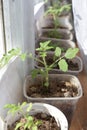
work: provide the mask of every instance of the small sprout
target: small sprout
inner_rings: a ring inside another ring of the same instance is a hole
[[[54,24],[55,26],[55,30],[59,24],[58,20],[58,16],[60,16],[63,12],[67,11],[65,12],[69,12],[71,8],[71,4],[63,5],[59,4],[61,3],[59,2],[55,4],[54,5],[49,7],[47,11],[46,10],[45,15],[52,15],[53,17]]]
[[[23,130],[29,129],[34,130],[38,130],[38,126],[42,124],[43,123],[39,120],[34,120],[34,117],[30,115],[29,114],[29,113],[32,108],[32,103],[31,103],[27,105],[27,103],[25,102],[21,103],[23,104],[18,103],[18,105],[14,104],[8,104],[3,107],[9,109],[8,112],[8,113],[12,113],[14,117],[14,113],[15,115],[18,111],[22,116],[22,119],[21,117],[20,121],[17,122],[15,128],[15,130],[19,130],[19,129],[23,128]],[[26,108],[26,112],[25,113],[24,108]]]
[[[12,58],[16,56],[20,57],[23,61],[24,61],[26,57],[26,53],[22,53],[20,48],[14,48],[16,49],[12,49],[5,54],[4,54],[0,60],[0,68],[4,67],[7,63],[8,64],[11,59]]]

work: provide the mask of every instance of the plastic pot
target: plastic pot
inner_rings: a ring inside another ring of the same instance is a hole
[[[70,13],[66,15],[64,15],[57,17],[58,24],[58,28],[66,28],[70,30],[74,29],[73,28],[73,27],[70,21],[71,15]],[[42,28],[54,28],[54,23],[53,16],[52,15],[48,15],[43,17],[41,25],[42,25]]]
[[[82,96],[82,88],[80,83],[77,77],[73,75],[59,74],[49,74],[49,82],[52,83],[62,81],[67,81],[71,83],[73,85],[75,85],[78,90],[78,95],[75,97],[57,97],[41,98],[37,97],[33,98],[34,97],[30,97],[27,95],[27,91],[29,87],[30,86],[35,84],[39,85],[38,84],[42,83],[43,78],[41,77],[43,76],[39,75],[34,79],[32,79],[32,77],[30,75],[26,77],[24,84],[24,90],[23,90],[25,98],[26,98],[28,102],[42,102],[50,104],[55,106],[61,110],[65,115],[66,116],[69,123],[69,127],[73,116],[74,110],[75,112],[76,105],[78,101]]]
[[[41,38],[37,40],[35,46],[36,44],[36,48],[40,47],[39,44],[41,42],[50,41],[51,43],[51,45],[55,45],[61,48],[61,47],[65,49],[63,50],[67,50],[69,48],[75,48],[76,46],[76,45],[73,41],[67,40],[57,39],[53,40],[55,39],[50,40],[50,38]]]
[[[33,105],[31,111],[30,110],[29,115],[34,115],[38,113],[42,113],[40,112],[45,113],[54,117],[59,127],[60,125],[61,129],[62,130],[68,130],[68,124],[67,120],[65,116],[60,110],[53,106],[48,104],[42,103],[33,103]],[[7,130],[7,126],[9,125],[10,126],[21,117],[21,114],[18,114],[18,113],[14,116],[10,115],[6,117],[5,122],[6,122],[4,126],[4,129],[2,130]]]
[[[73,40],[73,36],[71,32],[69,30],[65,29],[55,29],[57,30],[53,29],[41,29],[41,32],[40,37],[44,38],[42,37],[50,38],[50,40],[55,39],[60,39],[69,40]]]
[[[82,73],[83,67],[83,63],[81,58],[77,56],[71,60],[69,60],[73,62],[71,63],[74,63],[78,65],[78,69],[76,71],[75,67],[74,69],[72,64],[72,69],[68,69],[68,71],[67,72],[63,72],[63,71],[57,68],[53,68],[49,73],[58,74],[65,74],[63,73],[68,74],[78,75],[81,71]],[[35,67],[38,68],[45,68],[43,67],[39,65],[38,66],[38,62],[35,62]],[[48,52],[48,57],[53,57],[53,54],[55,53],[51,52]],[[36,57],[39,58],[39,56]]]

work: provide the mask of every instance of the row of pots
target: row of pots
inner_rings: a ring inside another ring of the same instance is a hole
[[[79,74],[82,71],[83,67],[82,61],[80,57],[76,56],[72,61],[72,62],[76,62],[78,64],[79,70],[75,71],[69,70],[66,72],[69,74],[61,74],[59,73],[64,73],[58,69],[54,69],[50,72],[49,76],[50,84],[54,85],[52,84],[55,82],[56,84],[61,81],[72,84],[77,90],[77,95],[72,97],[69,97],[69,92],[68,95],[65,91],[66,96],[64,97],[41,97],[33,95],[34,96],[29,96],[28,93],[30,86],[39,85],[42,83],[43,78],[41,75],[37,75],[33,80],[30,75],[25,78],[24,86],[23,90],[24,96],[27,100],[27,102],[32,102],[33,104],[32,108],[30,112],[30,115],[34,115],[41,112],[45,113],[54,117],[56,121],[58,126],[60,126],[60,129],[63,130],[68,130],[70,126],[73,115],[76,108],[76,105],[78,101],[82,96],[83,94],[82,87],[79,80],[78,79],[75,75]],[[56,32],[59,37],[51,37],[44,36],[48,33],[52,33],[50,32],[53,31],[51,24],[53,25],[52,17],[48,18],[47,16],[43,21],[42,24],[42,28],[39,36],[37,41],[36,42],[36,48],[40,47],[39,46],[39,43],[42,42],[50,40],[52,43],[53,44],[58,44],[59,47],[63,47],[66,50],[71,47],[71,48],[75,48],[76,45],[75,44],[73,41],[73,35],[70,30],[74,29],[73,28],[69,21],[70,21],[71,14],[68,15],[60,17],[60,20],[58,17],[59,22],[59,26],[63,28],[61,29],[57,28]],[[21,117],[18,112],[15,116],[11,115],[6,117],[4,126],[0,128],[0,130],[7,130],[8,125],[10,126]],[[40,68],[36,62],[35,61],[35,66],[36,68]],[[46,29],[46,27],[50,27],[50,29]],[[52,56],[52,54],[54,52],[50,52]],[[56,87],[54,86],[53,86],[54,88]],[[34,87],[34,89],[33,92],[35,89]],[[37,55],[37,52],[36,53]],[[74,75],[71,75],[72,74]]]
[[[78,56],[76,56],[73,60],[72,58],[72,62],[77,64],[78,66],[78,70],[69,70],[66,72],[65,73],[61,71],[58,69],[54,69],[50,72],[49,76],[50,78],[50,82],[56,82],[61,80],[62,81],[69,82],[74,85],[78,89],[78,93],[77,96],[73,97],[69,97],[69,94],[68,97],[53,97],[51,96],[50,98],[44,97],[45,98],[36,97],[32,97],[27,94],[27,90],[29,89],[29,84],[32,85],[32,84],[34,85],[35,83],[38,84],[42,78],[42,77],[35,78],[33,81],[29,75],[26,79],[24,85],[24,95],[27,99],[30,102],[42,102],[50,104],[55,106],[62,111],[65,115],[68,121],[70,127],[71,122],[74,112],[76,108],[76,105],[78,101],[82,96],[83,94],[82,87],[79,80],[76,76],[77,75],[83,70],[83,64],[81,58]],[[52,44],[57,45],[55,46],[63,47],[66,51],[69,48],[75,48],[76,46],[75,42],[74,41],[74,36],[72,32],[73,32],[73,22],[71,25],[70,21],[72,22],[71,12],[67,15],[58,17],[58,21],[59,23],[57,30],[56,28],[56,37],[53,37],[52,34],[54,30],[53,27],[54,29],[53,19],[51,15],[43,17],[43,19],[40,24],[41,25],[41,29],[35,45],[36,45],[36,49],[37,47],[38,49],[40,42],[44,42],[50,40]],[[42,68],[42,67],[38,65],[38,62],[35,62],[35,67],[38,68]],[[52,57],[52,51],[51,53],[50,51],[51,55],[50,57]],[[36,52],[36,57],[38,53],[39,52]]]

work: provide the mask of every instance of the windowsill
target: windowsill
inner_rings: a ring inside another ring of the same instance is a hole
[[[43,15],[44,11],[44,2],[41,2],[37,4],[34,6],[34,16],[35,20],[38,20],[41,15]]]
[[[11,59],[8,64],[7,64],[2,68],[0,70],[0,82],[2,78],[5,73],[10,65],[12,63],[18,58],[16,57],[15,57]]]

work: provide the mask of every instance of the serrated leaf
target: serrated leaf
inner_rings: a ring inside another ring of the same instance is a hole
[[[33,126],[32,129],[33,130],[38,130],[37,126]]]
[[[9,51],[10,55],[16,56],[20,54],[21,53],[21,49],[20,48],[16,48],[14,49],[13,49]]]
[[[36,51],[42,51],[42,48],[36,48]]]
[[[39,72],[40,74],[40,70],[38,69],[33,69],[31,72],[32,78],[35,78],[36,77]]]
[[[55,52],[55,56],[59,57],[61,54],[61,49],[58,47],[56,47]]]
[[[41,43],[40,42],[40,46],[45,48],[46,47],[49,45],[50,41],[46,41]]]
[[[32,103],[29,103],[29,106],[27,108],[27,112],[29,112],[32,108]]]
[[[44,42],[40,42],[40,47],[35,50],[38,51],[43,51],[41,52],[49,50],[53,48],[52,46],[49,46],[50,41],[46,41]]]
[[[71,59],[75,57],[79,50],[78,48],[73,48],[75,49],[72,48],[70,48],[66,51],[65,56],[67,59]]]
[[[45,49],[45,51],[47,51],[53,49],[53,47],[51,46],[47,46]]]
[[[60,70],[64,71],[65,73],[68,69],[68,65],[66,61],[64,60],[66,59],[61,59],[58,63]]]
[[[24,124],[20,122],[19,124],[18,122],[15,128],[15,130],[19,130],[17,129],[19,128]]]
[[[43,122],[40,120],[39,120],[34,124],[37,126],[42,124]]]
[[[28,126],[28,122],[26,122],[26,124],[24,126],[24,130],[26,130],[26,129]]]
[[[27,119],[28,121],[32,123],[33,121],[33,117],[32,116],[28,116]]]
[[[28,103],[24,102],[21,104],[21,108],[23,107]]]

